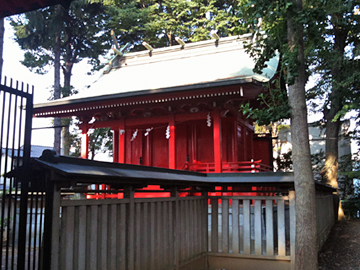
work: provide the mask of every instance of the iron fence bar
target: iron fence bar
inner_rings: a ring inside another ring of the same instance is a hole
[[[3,245],[3,232],[4,228],[3,224],[4,219],[5,203],[6,183],[5,177],[4,176],[4,181],[2,197],[2,201],[1,218],[1,229],[0,233],[1,245]],[[6,97],[7,95],[4,91],[3,93],[2,112],[1,126],[0,145],[2,149],[4,136],[3,135],[5,119],[5,111]],[[6,152],[5,151],[5,161],[7,158]],[[5,76],[4,82],[6,85],[6,78]],[[6,170],[6,167],[4,167],[4,170]]]
[[[38,205],[38,194],[37,192],[35,199],[35,208],[34,231],[34,245],[33,262],[33,270],[37,269],[36,268],[36,260],[37,248],[36,250],[37,244],[37,229]],[[40,245],[39,246],[40,248]]]
[[[9,148],[10,132],[11,119],[12,111],[12,98],[13,94],[9,94],[8,106],[7,127],[6,140],[6,144],[5,157],[6,155],[5,164],[5,170],[7,169],[8,165]],[[6,256],[5,265],[5,269],[8,269],[9,248],[9,243],[8,239],[7,237],[6,245],[6,252],[5,250]],[[10,217],[8,215],[6,221],[3,217],[2,219],[2,223],[3,227],[5,227],[5,223],[8,223]],[[7,183],[9,182],[7,177],[4,177],[4,189],[6,190]],[[9,196],[7,200],[8,204],[8,210],[11,206],[11,200]],[[11,78],[10,81],[10,86],[12,87],[13,82]],[[8,237],[9,227],[7,227],[8,229],[5,236]],[[11,189],[10,182],[9,184],[9,189],[7,192],[9,193]],[[4,195],[5,199],[5,205],[6,203],[6,191]],[[4,206],[3,209],[5,208]],[[3,229],[2,232],[3,234]]]
[[[32,93],[31,93],[20,91],[17,89],[11,88],[11,85],[10,87],[6,86],[6,78],[5,76],[4,84],[0,84],[0,90],[1,90],[8,93],[23,97],[28,99],[32,99]]]
[[[14,214],[13,223],[14,233],[12,243],[13,247],[15,247],[15,237],[16,233],[17,216],[18,200],[19,182],[17,181],[15,185],[15,194],[14,199],[16,207],[14,207]],[[19,129],[18,140],[17,157],[17,161],[19,161],[21,156],[20,149],[21,151],[21,141],[23,128],[22,130],[21,126],[23,118],[23,110],[19,110]],[[13,248],[12,253],[12,270],[14,270],[15,262],[15,248]],[[24,107],[23,106],[24,98],[20,96],[20,108]],[[21,83],[21,90],[22,92],[24,88],[24,84],[22,81]]]
[[[43,223],[44,205],[44,192],[41,192],[41,196],[40,213],[40,228],[43,228]],[[38,265],[39,267],[37,268],[41,269],[42,253],[42,233],[40,233],[39,236],[39,248]]]
[[[33,192],[30,192],[30,197],[29,195],[30,202],[30,206],[29,221],[28,238],[28,260],[27,269],[31,270],[31,257],[32,237],[31,238],[32,230],[32,220],[33,212],[32,214],[33,204]]]
[[[18,254],[18,269],[25,269],[26,245],[26,231],[27,209],[28,194],[29,188],[28,177],[25,172],[28,168],[30,156],[31,140],[32,112],[33,114],[33,97],[31,94],[26,100],[25,128],[24,140],[23,159],[23,166],[24,170],[21,174],[21,189],[20,206],[19,229]],[[27,83],[27,93],[29,93],[29,86]]]
[[[14,112],[13,121],[12,144],[12,148],[11,146],[12,151],[11,156],[11,169],[15,168],[14,167],[15,147],[15,143],[17,128],[17,112],[18,98],[15,94]],[[7,239],[8,239],[7,243],[9,246],[10,234],[10,224],[11,210],[12,200],[14,203],[14,207],[16,210],[16,202],[13,198],[12,195],[12,191],[14,178],[12,177],[10,178],[9,179],[9,199],[8,216],[8,220],[7,229],[8,227],[7,235]],[[11,253],[13,256],[14,252],[15,246],[11,244]],[[12,239],[16,238],[15,237],[15,231],[13,226],[12,235]],[[11,259],[10,266],[12,270],[14,266],[12,262],[13,262],[12,257]],[[16,89],[18,89],[18,81],[16,81]],[[19,159],[17,159],[17,164],[15,165],[19,166]],[[21,125],[21,123],[18,124]],[[19,148],[18,151],[19,153]]]

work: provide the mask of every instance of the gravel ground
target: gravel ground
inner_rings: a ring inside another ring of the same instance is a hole
[[[355,220],[350,220],[339,222],[335,224],[327,240],[319,254],[319,269],[324,270],[360,270],[360,218]]]

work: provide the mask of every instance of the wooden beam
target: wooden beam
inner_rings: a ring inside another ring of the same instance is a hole
[[[89,149],[89,135],[87,134],[88,130],[87,124],[86,126],[85,124],[82,128],[81,146],[81,157],[84,159],[88,159]]]
[[[119,129],[117,128],[112,128],[113,132],[113,162],[119,162]]]
[[[173,113],[169,118],[170,135],[169,142],[169,169],[176,169],[176,165],[175,146],[175,118]]]
[[[119,131],[119,142],[118,147],[116,150],[118,153],[118,162],[121,163],[125,163],[125,135],[126,137],[125,128],[125,121],[123,118],[120,122]]]
[[[214,108],[216,109],[212,112],[213,124],[213,128],[214,148],[214,157],[215,169],[215,173],[221,173],[222,171],[222,151],[221,132],[221,121],[220,112],[218,108]]]

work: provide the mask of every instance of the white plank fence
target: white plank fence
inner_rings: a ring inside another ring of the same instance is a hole
[[[59,195],[54,202],[51,269],[56,270],[67,270],[124,269],[129,270],[194,269],[294,269],[294,248],[296,233],[295,206],[295,192],[290,191],[288,196],[220,197],[210,197],[210,205],[207,197],[181,197],[142,199],[133,198],[96,200],[61,200]],[[333,195],[317,196],[317,217],[319,246],[325,240],[334,221]]]
[[[205,197],[188,197],[186,198],[129,199],[118,200],[114,199],[102,200],[61,200],[61,213],[59,231],[60,246],[59,252],[58,265],[53,265],[54,269],[101,270],[130,269],[176,269],[206,254],[206,232],[203,228],[207,227],[207,207]]]

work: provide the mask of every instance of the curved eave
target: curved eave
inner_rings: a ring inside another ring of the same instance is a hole
[[[207,89],[229,86],[236,85],[251,85],[252,87],[261,88],[263,83],[258,81],[251,77],[247,78],[241,78],[229,80],[201,83],[194,85],[187,85],[172,87],[161,89],[150,89],[132,92],[128,92],[92,97],[73,99],[61,99],[45,103],[34,104],[34,117],[53,117],[56,115],[62,115],[66,114],[71,115],[72,111],[63,111],[76,106],[78,111],[82,109],[79,107],[85,107],[90,104],[92,107],[96,103],[101,103],[109,101],[122,100],[128,98],[132,98],[148,96],[159,94],[176,93],[184,92],[192,90]]]

